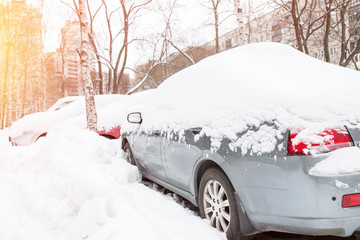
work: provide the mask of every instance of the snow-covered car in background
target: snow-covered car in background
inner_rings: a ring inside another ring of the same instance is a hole
[[[61,123],[77,117],[86,120],[85,114],[86,110],[85,105],[85,97],[81,96],[77,96],[75,97],[67,97],[59,99],[54,105],[44,112],[40,112],[27,115],[13,123],[9,130],[9,141],[14,145],[28,145],[34,143],[40,138],[46,136],[49,129],[54,126]],[[116,94],[112,95],[99,95],[95,96],[95,100],[96,108],[98,111],[108,106],[117,101],[124,99],[124,95]],[[103,136],[113,139],[118,139],[120,136],[120,124],[115,124],[108,128],[98,125],[98,133]]]
[[[349,236],[360,229],[360,104],[359,100],[360,82],[359,72],[319,61],[290,47],[274,43],[249,44],[208,58],[174,75],[158,87],[144,103],[128,115],[127,122],[122,125],[123,148],[129,162],[137,165],[142,175],[182,196],[200,208],[201,217],[208,219],[213,226],[227,234],[228,239],[251,239],[254,234],[267,231],[275,231],[314,235]]]

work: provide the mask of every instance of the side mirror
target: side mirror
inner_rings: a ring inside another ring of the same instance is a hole
[[[136,124],[140,124],[142,123],[142,119],[141,114],[140,112],[135,112],[128,114],[127,119],[128,122]]]

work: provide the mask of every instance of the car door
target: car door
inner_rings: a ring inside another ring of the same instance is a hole
[[[161,149],[161,135],[160,131],[155,131],[149,134],[143,132],[138,136],[137,141],[138,141],[136,145],[138,146],[137,153],[136,157],[140,168],[144,172],[156,178],[162,180],[160,181],[168,182],[163,166],[162,162]]]
[[[204,140],[204,137],[199,137],[199,134],[202,128],[193,128],[185,131],[183,135],[176,134],[175,133],[173,137],[163,138],[162,143],[163,154],[163,159],[166,174],[169,180],[169,183],[183,190],[188,191],[190,190],[190,178],[195,164],[198,159],[202,156]]]
[[[131,133],[128,139],[130,140],[130,147],[132,148],[133,156],[140,171],[145,174],[146,177],[153,177],[159,179],[163,181],[168,182],[163,166],[162,162],[161,149],[161,132],[156,130],[149,133],[141,131],[140,125],[142,124],[143,120],[141,112],[133,112],[128,114],[127,119],[128,123],[137,124],[138,127]]]

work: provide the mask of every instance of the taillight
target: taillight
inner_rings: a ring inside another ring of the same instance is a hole
[[[323,153],[335,150],[340,148],[353,146],[353,142],[349,133],[345,127],[340,127],[342,128],[327,129],[321,132],[316,134],[312,134],[308,136],[299,136],[300,131],[291,130],[289,134],[288,147],[288,155],[307,155],[313,153]]]
[[[342,207],[344,208],[351,207],[360,206],[360,194],[352,194],[348,195],[344,195],[342,199]]]

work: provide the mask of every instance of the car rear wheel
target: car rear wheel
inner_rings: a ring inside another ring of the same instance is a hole
[[[130,146],[128,142],[127,141],[124,145],[123,150],[125,153],[125,157],[127,161],[128,162],[133,165],[136,165],[135,162]]]
[[[206,171],[202,177],[199,189],[199,205],[201,217],[209,220],[211,225],[220,231],[225,232],[229,240],[249,240],[253,238],[253,236],[244,236],[241,232],[237,206],[234,193],[234,189],[225,174],[221,171],[215,168],[211,168]]]
[[[40,137],[39,135],[35,141],[36,142],[41,138],[48,136],[47,135],[47,133],[44,133],[40,135]]]

